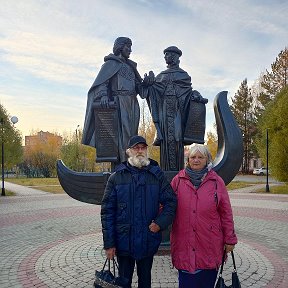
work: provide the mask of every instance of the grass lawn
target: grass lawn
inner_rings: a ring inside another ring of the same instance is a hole
[[[25,186],[56,194],[65,193],[60,184],[58,178],[6,178],[5,181]],[[230,190],[238,189],[255,185],[260,183],[243,182],[239,181],[233,181],[227,185],[227,189]],[[285,185],[277,186],[271,186],[270,189],[270,193],[277,194],[288,194],[288,183],[283,184]],[[261,193],[265,193],[265,188],[261,189],[260,189],[256,192]]]
[[[258,193],[264,193],[281,194],[288,194],[288,183],[284,183],[286,184],[279,186],[281,185],[277,186],[269,186],[269,191],[271,192],[266,192],[266,188],[260,189],[255,192]]]
[[[255,184],[259,184],[257,183],[244,182],[238,181],[235,181],[231,182],[226,186],[228,190],[231,190],[243,188],[255,185]]]
[[[27,186],[51,193],[65,193],[62,188],[59,182],[58,178],[7,178],[9,179],[5,179],[5,181],[13,183],[20,185]],[[247,182],[243,182],[235,181],[236,182],[231,182],[227,187],[228,190],[239,189],[245,187],[250,186],[253,184]]]
[[[58,194],[65,193],[60,184],[58,178],[6,178],[5,181],[16,184],[26,186],[40,190],[47,192],[53,193],[54,194]]]
[[[5,188],[5,196],[15,196],[16,194],[14,192],[10,191]]]

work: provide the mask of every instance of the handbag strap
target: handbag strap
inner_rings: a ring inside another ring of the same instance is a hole
[[[236,272],[237,271],[236,266],[234,255],[233,251],[231,251],[231,254],[233,262],[234,271]]]
[[[108,260],[109,260],[108,265],[110,271],[110,261],[107,257],[104,263],[103,267],[101,271],[103,272],[106,266]]]
[[[116,276],[115,269],[115,264],[116,262],[113,256],[112,260],[113,266],[113,272],[114,278]]]
[[[225,260],[226,253],[225,248],[223,254],[222,258],[222,262],[220,268],[220,274],[218,275],[222,276],[223,268]]]
[[[220,274],[218,275],[222,275],[223,269],[224,264],[225,260],[226,251],[224,247],[223,257],[222,255],[222,261],[220,269]],[[237,272],[235,259],[234,254],[234,253],[235,252],[231,251],[232,260],[233,262],[234,272]]]
[[[115,265],[118,270],[119,270],[119,267],[117,261],[116,262],[115,258],[113,258],[114,265]]]
[[[112,259],[113,275],[115,278],[116,276],[116,267],[119,272],[119,267],[114,257]],[[107,258],[106,259],[103,266],[102,271],[103,272],[107,264],[108,261],[108,270],[111,271],[111,260]]]

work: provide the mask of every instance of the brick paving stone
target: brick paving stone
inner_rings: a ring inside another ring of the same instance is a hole
[[[76,201],[65,194],[59,195],[54,195],[31,189],[15,186],[17,197],[0,197],[0,287],[42,287],[49,287],[53,288],[62,287],[92,287],[95,269],[101,269],[104,261],[104,255],[102,247],[102,237],[100,223],[100,207]],[[288,287],[288,244],[286,238],[288,234],[287,222],[288,218],[288,195],[259,194],[249,193],[256,190],[259,185],[229,192],[233,208],[236,230],[239,240],[235,252],[238,274],[243,287],[250,287],[254,288],[263,287]],[[155,258],[152,270],[152,287],[178,287],[177,279],[178,275],[177,270],[172,267],[169,253],[164,249]],[[228,284],[231,277],[232,267],[231,257],[229,257],[223,272]],[[136,272],[133,279],[133,287],[137,287]]]

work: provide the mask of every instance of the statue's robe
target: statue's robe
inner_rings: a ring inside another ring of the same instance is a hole
[[[112,54],[110,54],[104,58],[105,63],[102,66],[92,86],[88,92],[87,105],[83,132],[82,143],[97,148],[95,139],[98,135],[97,130],[95,130],[95,118],[93,105],[96,101],[100,102],[101,97],[108,96],[109,100],[115,102],[118,112],[118,127],[116,132],[118,136],[118,161],[121,162],[126,160],[125,152],[129,138],[138,134],[138,128],[140,116],[140,110],[137,97],[136,87],[139,85],[141,80],[136,69],[136,63],[130,60],[124,61],[120,58]]]
[[[163,140],[156,139],[156,145],[160,145],[160,164],[162,169],[168,171],[178,171],[183,168],[184,162],[184,133],[188,140],[185,139],[185,146],[194,143],[189,141],[190,137],[184,132],[189,130],[190,123],[186,123],[190,112],[190,104],[194,99],[192,87],[191,78],[183,69],[178,67],[176,68],[169,68],[157,75],[153,85],[148,87],[143,87],[140,93],[143,98],[146,98],[152,115],[153,121],[159,128],[163,137]]]

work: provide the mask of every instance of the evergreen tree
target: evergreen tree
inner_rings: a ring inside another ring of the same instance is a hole
[[[252,88],[252,95],[255,101],[254,102],[255,107],[254,109],[254,113],[256,121],[256,125],[257,129],[255,131],[256,139],[262,138],[261,125],[262,121],[262,117],[264,117],[266,108],[270,106],[268,105],[273,102],[276,94],[278,93],[288,85],[288,51],[287,47],[280,52],[276,58],[275,62],[271,64],[271,73],[267,69],[265,73],[261,73],[259,77],[255,82]],[[259,145],[256,146],[258,147],[254,147],[254,155],[257,156],[259,155],[258,150]]]
[[[270,73],[267,69],[266,71],[261,82],[261,85],[264,90],[263,92],[259,94],[259,101],[264,107],[268,104],[267,103],[274,99],[275,95],[279,93],[282,89],[288,85],[288,49],[286,46],[285,49],[280,52],[276,58],[275,62],[271,64],[271,71]]]
[[[249,173],[249,165],[250,159],[252,155],[253,145],[252,137],[255,132],[255,119],[253,111],[253,98],[247,84],[247,79],[244,79],[235,95],[232,99],[232,104],[230,107],[233,114],[241,130],[243,138],[244,158],[243,156],[242,171],[244,173]]]
[[[288,181],[288,141],[286,140],[288,133],[287,119],[288,111],[288,86],[280,91],[281,92],[276,95],[274,100],[268,105],[262,116],[258,126],[260,133],[256,143],[259,152],[263,162],[267,165],[266,160],[266,133],[268,130],[269,138],[269,169],[272,173],[272,175],[280,181]]]

